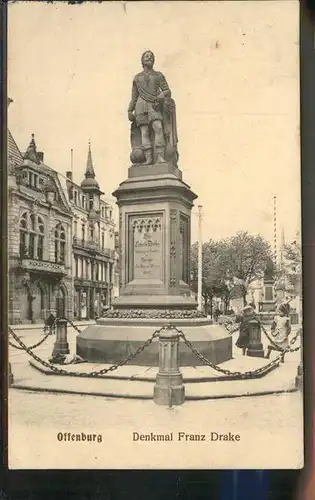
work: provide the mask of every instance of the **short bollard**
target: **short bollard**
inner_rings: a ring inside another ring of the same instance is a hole
[[[183,378],[179,368],[179,333],[174,329],[171,328],[161,332],[159,336],[159,371],[156,378],[156,383],[154,387],[154,402],[159,405],[165,405],[170,407],[174,405],[180,405],[184,403],[185,399],[185,389],[183,383]]]
[[[14,379],[12,371],[11,363],[9,361],[8,368],[8,387],[10,388],[13,383],[14,383]]]
[[[303,347],[302,332],[301,330],[300,339],[301,344],[300,353],[301,357],[299,366],[298,366],[297,370],[297,374],[295,380],[295,387],[300,390],[304,389],[303,388]]]
[[[300,390],[304,389],[303,388],[303,365],[301,361],[297,369],[297,374],[295,380],[295,387]]]
[[[247,355],[253,357],[264,357],[264,353],[263,346],[261,340],[261,326],[259,322],[255,319],[249,321],[249,342],[247,351]]]
[[[67,320],[65,319],[58,319],[56,323],[56,341],[55,341],[53,350],[52,355],[53,358],[59,355],[63,355],[68,354],[70,353],[69,346],[69,344],[67,340]]]

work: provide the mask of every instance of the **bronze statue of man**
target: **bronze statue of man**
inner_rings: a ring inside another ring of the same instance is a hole
[[[168,147],[168,156],[177,159],[177,138],[175,112],[175,104],[171,97],[171,92],[165,77],[162,73],[153,69],[155,59],[154,55],[150,50],[143,53],[141,60],[144,69],[134,77],[132,89],[132,97],[128,109],[128,118],[132,122],[131,133],[131,141],[133,151],[140,150],[140,163],[144,165],[150,165],[153,163],[161,163],[165,162],[165,157],[166,147]]]

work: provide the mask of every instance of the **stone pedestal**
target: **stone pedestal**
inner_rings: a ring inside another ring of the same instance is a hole
[[[263,345],[261,341],[261,328],[260,323],[256,320],[251,320],[249,323],[249,342],[247,351],[247,355],[253,357],[264,357],[264,354]]]
[[[179,368],[179,333],[174,329],[168,329],[161,332],[159,336],[159,371],[156,378],[156,384],[154,388],[154,402],[159,405],[166,405],[170,407],[174,405],[182,405],[185,399],[185,389],[183,383],[183,378]]]
[[[117,199],[119,211],[120,263],[120,295],[112,301],[113,309],[105,313],[104,317],[97,320],[96,325],[91,325],[77,336],[77,354],[90,362],[117,363],[138,349],[157,329],[170,323],[182,329],[194,346],[214,363],[221,363],[232,358],[232,339],[221,325],[212,325],[210,321],[197,311],[197,302],[191,295],[190,286],[191,209],[196,196],[182,179],[182,172],[168,162],[149,166],[133,166],[129,168],[128,177],[113,194]],[[128,363],[136,365],[157,366],[159,358],[159,342],[155,339],[146,349]],[[201,363],[182,341],[179,346],[181,366],[197,366]]]
[[[179,169],[166,162],[158,165],[133,167],[129,168],[129,176],[113,194],[117,199],[120,216],[120,253],[121,261],[120,296],[113,301],[114,308],[175,308],[196,308],[196,302],[190,293],[190,223],[193,200],[197,197],[181,179],[181,173]]]
[[[65,319],[58,319],[56,325],[56,342],[55,340],[52,356],[53,358],[59,355],[63,355],[68,354],[70,353],[69,346],[69,344],[67,340],[67,320]]]

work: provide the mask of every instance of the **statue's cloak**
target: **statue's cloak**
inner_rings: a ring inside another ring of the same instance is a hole
[[[177,166],[179,156],[177,146],[178,141],[176,117],[176,110],[175,101],[171,98],[166,98],[160,101],[162,108],[163,126],[163,130],[165,142],[165,151],[164,155],[165,161]],[[135,153],[140,150],[142,150],[141,131],[134,121],[131,125],[131,144],[132,152]],[[150,134],[153,150],[153,163],[156,161],[156,155],[154,145],[154,132],[151,128]],[[145,161],[144,155],[142,161]],[[137,156],[139,159],[139,154]],[[140,165],[141,161],[139,161]]]

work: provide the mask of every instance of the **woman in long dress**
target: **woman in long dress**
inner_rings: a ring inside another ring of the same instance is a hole
[[[285,352],[289,345],[289,340],[288,338],[291,332],[291,323],[288,312],[286,304],[284,304],[279,307],[278,313],[275,318],[272,324],[271,329],[271,333],[273,337],[274,343],[269,345],[267,354],[265,358],[269,359],[272,350],[285,353]],[[284,360],[284,353],[282,357],[282,363]]]

